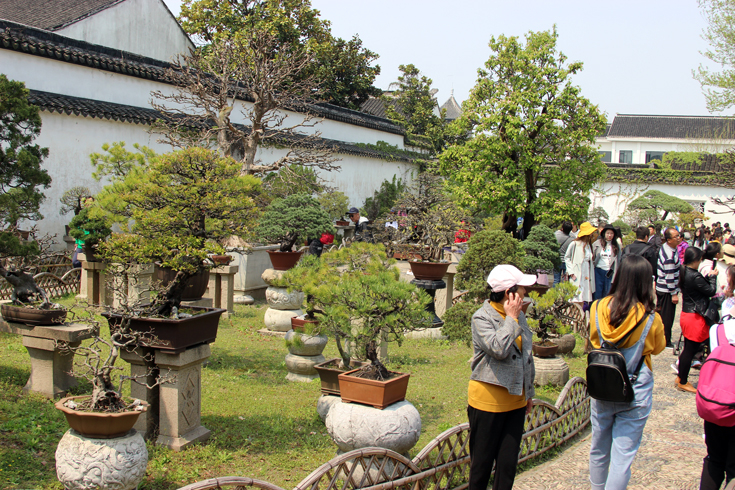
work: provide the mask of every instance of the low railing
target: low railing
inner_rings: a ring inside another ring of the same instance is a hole
[[[354,450],[336,457],[319,467],[297,485],[293,490],[390,490],[394,489],[417,490],[464,490],[468,485],[470,459],[469,452],[469,423],[463,423],[442,433],[428,444],[411,460],[391,450],[376,447]],[[590,421],[590,403],[585,380],[574,376],[564,387],[555,404],[535,400],[532,412],[526,416],[525,429],[519,453],[519,463],[532,459],[567,441],[585,428]],[[231,488],[243,490],[248,486],[266,490],[284,490],[274,484],[249,478],[229,476],[202,481],[183,487],[178,490],[209,490]]]
[[[41,261],[28,267],[29,272],[32,273],[37,285],[45,291],[50,298],[55,298],[63,296],[70,293],[79,293],[81,274],[81,268],[74,268],[68,254],[61,252],[52,254],[47,256]],[[13,286],[0,276],[0,300],[10,300],[13,289]]]

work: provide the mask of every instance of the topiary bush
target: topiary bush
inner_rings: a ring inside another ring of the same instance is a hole
[[[526,254],[523,260],[523,269],[526,273],[533,274],[542,273],[551,274],[555,268],[559,266],[561,259],[559,255],[559,245],[554,233],[549,227],[542,225],[537,225],[532,227],[530,232],[523,244]]]
[[[444,324],[442,327],[442,334],[446,336],[449,341],[463,342],[468,346],[472,344],[471,319],[475,312],[479,308],[479,304],[472,301],[461,301],[447,310],[443,318]]]
[[[487,278],[491,270],[499,264],[510,264],[522,269],[525,253],[523,245],[506,232],[498,230],[484,230],[473,235],[469,241],[468,249],[457,266],[457,273],[455,277],[457,290],[468,290],[469,300],[479,299],[483,300],[486,298]]]
[[[298,239],[305,240],[313,238],[318,238],[324,233],[335,233],[331,218],[321,207],[317,200],[304,193],[301,193],[274,200],[268,207],[261,217],[256,233],[259,238],[270,243],[280,242],[280,252],[289,252]]]

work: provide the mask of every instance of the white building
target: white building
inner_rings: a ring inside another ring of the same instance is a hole
[[[175,90],[164,74],[171,57],[191,47],[191,42],[161,0],[57,0],[52,3],[47,0],[0,0],[0,20],[0,35],[0,71],[10,79],[24,82],[31,91],[31,101],[41,108],[43,125],[41,134],[35,142],[49,149],[49,156],[43,163],[53,180],[41,209],[44,219],[37,224],[41,231],[61,235],[71,216],[59,216],[59,197],[69,188],[83,184],[96,193],[104,185],[91,179],[90,153],[99,152],[104,143],[124,141],[129,149],[135,142],[163,153],[172,149],[159,143],[157,135],[149,133],[149,125],[159,116],[150,106],[151,92],[157,90],[168,94]],[[391,180],[393,175],[409,180],[416,167],[411,160],[357,145],[383,141],[400,149],[412,149],[405,144],[403,130],[386,119],[326,104],[317,104],[311,107],[321,120],[315,129],[321,132],[324,143],[334,147],[341,171],[320,175],[350,198],[350,205],[359,206],[386,180]],[[261,151],[257,156],[265,162],[282,156],[284,150],[272,148]],[[237,111],[233,111],[233,122],[244,124],[247,120]],[[288,118],[299,118],[299,114],[289,113]]]
[[[610,169],[607,181],[600,185],[591,195],[592,207],[604,207],[612,222],[624,213],[628,203],[648,190],[658,190],[685,200],[697,209],[716,221],[727,221],[732,214],[727,208],[715,205],[710,199],[714,197],[725,199],[734,195],[733,190],[717,185],[717,176],[721,170],[715,155],[735,147],[735,121],[728,118],[708,116],[674,116],[617,114],[603,135],[596,140],[602,159]],[[671,173],[658,168],[664,153],[673,151],[680,152],[702,152],[710,154],[702,165],[682,164],[673,163],[672,170],[679,171],[674,179]]]

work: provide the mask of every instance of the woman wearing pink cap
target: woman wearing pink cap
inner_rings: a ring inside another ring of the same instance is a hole
[[[535,393],[533,381],[535,372],[531,350],[532,346],[532,335],[521,308],[525,292],[525,287],[536,283],[536,276],[524,274],[512,265],[497,265],[487,278],[490,290],[489,298],[474,314],[471,321],[473,345],[472,372],[468,388],[468,415],[470,428],[469,447],[471,460],[469,490],[486,490],[494,464],[495,470],[493,490],[512,489],[525,418],[532,408],[532,399]]]

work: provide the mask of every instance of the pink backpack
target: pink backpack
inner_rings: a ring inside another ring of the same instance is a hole
[[[707,358],[700,371],[696,400],[697,411],[700,417],[707,421],[723,427],[735,427],[735,371],[735,346],[730,345],[726,337],[723,324],[719,324],[716,329],[718,341],[718,346]]]

